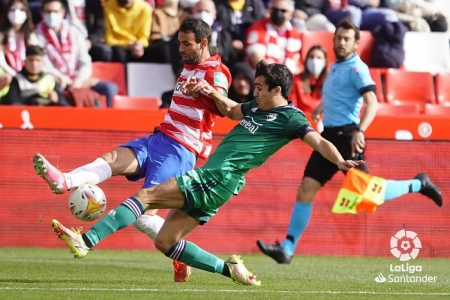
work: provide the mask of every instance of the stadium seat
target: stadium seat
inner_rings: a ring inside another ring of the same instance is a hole
[[[375,40],[370,31],[360,31],[360,41],[358,47],[356,51],[364,62],[369,66],[370,66],[371,57],[372,53],[372,49],[374,45]]]
[[[450,72],[446,73],[438,73],[436,76],[436,87],[437,103],[441,105],[448,106],[450,106]]]
[[[425,72],[409,72],[405,70],[397,69],[388,69],[386,73],[385,81],[386,103],[395,104],[407,103],[420,105],[422,112],[426,103],[436,104],[433,79],[432,74]]]
[[[124,96],[118,95],[113,98],[113,108],[118,109],[133,109],[158,110],[161,104],[161,100],[159,98],[145,97],[140,97]]]
[[[445,106],[433,104],[426,104],[425,107],[424,114],[430,116],[441,116],[446,117],[450,119],[450,106]]]
[[[335,61],[335,55],[333,49],[333,41],[334,33],[325,31],[308,31],[303,33],[302,38],[301,59],[304,60],[308,51],[312,46],[316,45],[320,45],[324,47],[327,51],[329,65]]]
[[[160,98],[164,92],[173,91],[176,83],[176,78],[173,73],[172,68],[170,64],[142,63],[127,63],[126,67],[127,69],[128,89],[128,95],[139,97],[155,97]]]
[[[410,31],[406,33],[404,41],[405,59],[403,66],[405,70],[420,72],[429,72],[433,74],[450,69],[450,53],[449,36],[447,33],[433,32],[412,32]]]
[[[417,116],[420,114],[421,108],[419,105],[415,104],[399,104],[379,103],[379,108],[377,114],[377,115],[382,116],[410,116],[412,115]]]
[[[92,64],[93,68],[93,72],[92,77],[98,78],[102,80],[112,81],[116,83],[118,87],[118,95],[127,95],[127,82],[126,77],[125,68],[124,64],[120,63],[102,62],[93,62]]]
[[[384,92],[383,87],[382,74],[380,69],[372,68],[370,70],[370,74],[372,78],[375,83],[376,87],[376,91],[378,102],[385,102]]]

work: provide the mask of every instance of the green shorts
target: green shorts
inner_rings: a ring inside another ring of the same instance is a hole
[[[243,177],[217,169],[207,169],[197,168],[182,175],[176,176],[177,181],[185,200],[184,204],[181,210],[196,219],[202,224],[206,223],[209,219],[217,213],[219,207],[226,203],[233,195],[237,195],[244,185],[245,181]]]

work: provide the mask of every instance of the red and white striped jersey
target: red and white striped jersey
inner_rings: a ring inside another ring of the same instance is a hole
[[[231,75],[229,69],[222,63],[219,55],[214,55],[198,65],[185,65],[177,81],[174,91],[171,104],[163,122],[158,127],[159,130],[180,143],[199,157],[206,159],[210,154],[212,150],[212,129],[217,116],[223,116],[212,99],[208,96],[203,94],[196,98],[183,95],[181,88],[182,84],[189,78],[205,79],[208,83],[219,91],[227,93],[231,83]]]

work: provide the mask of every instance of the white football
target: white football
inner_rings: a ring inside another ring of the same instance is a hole
[[[72,214],[78,219],[84,221],[92,221],[96,219],[102,215],[106,208],[107,203],[105,194],[101,188],[94,184],[84,184],[81,185],[71,192],[68,201],[69,208]]]

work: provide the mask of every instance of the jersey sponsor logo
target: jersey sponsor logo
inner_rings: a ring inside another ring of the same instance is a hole
[[[263,125],[258,123],[256,123],[251,117],[251,121],[249,121],[244,118],[240,121],[240,125],[247,129],[250,133],[255,134],[258,129]]]
[[[273,121],[277,119],[278,114],[276,113],[270,113],[267,117],[267,121]]]
[[[225,75],[221,72],[214,72],[214,86],[218,86],[223,88],[226,89],[228,88],[228,81]]]

